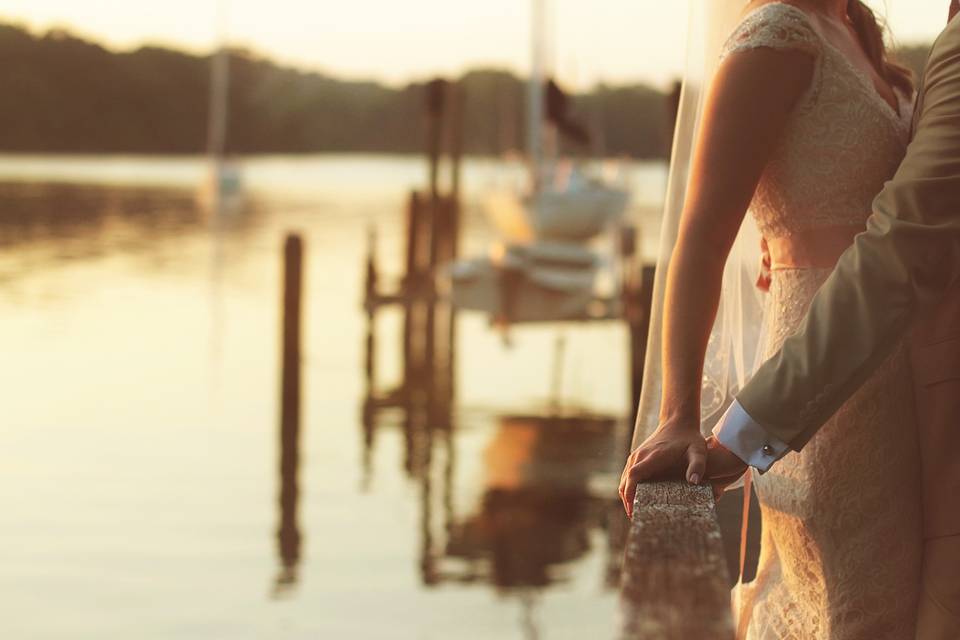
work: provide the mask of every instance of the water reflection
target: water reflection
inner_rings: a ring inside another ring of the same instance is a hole
[[[562,415],[555,404],[542,415],[495,415],[493,433],[481,454],[483,474],[479,500],[466,514],[455,513],[454,502],[457,455],[453,341],[446,341],[444,332],[451,332],[455,317],[447,310],[440,310],[445,319],[439,340],[427,334],[404,335],[405,377],[395,390],[377,395],[372,363],[377,359],[370,352],[377,344],[371,318],[367,338],[367,381],[362,420],[364,487],[369,486],[377,430],[395,425],[402,429],[405,446],[401,463],[406,475],[419,483],[421,537],[419,567],[422,584],[431,588],[444,584],[489,584],[502,593],[516,597],[523,607],[527,637],[536,637],[534,609],[539,591],[568,579],[568,567],[591,551],[598,531],[606,542],[606,563],[600,582],[609,590],[618,586],[626,523],[608,480],[622,452],[623,426],[619,417],[585,414]],[[428,326],[417,315],[435,312],[410,303],[405,310],[405,333],[412,326]],[[424,361],[415,354],[433,342],[441,342],[443,358]]]
[[[570,637],[608,628],[616,602],[620,515],[597,479],[606,476],[619,425],[614,416],[512,415],[474,408],[495,402],[522,408],[549,386],[549,373],[489,365],[550,361],[550,345],[518,340],[519,360],[499,351],[494,331],[470,318],[459,319],[460,388],[453,384],[453,321],[435,308],[433,369],[403,366],[403,316],[383,317],[377,341],[383,379],[409,371],[411,382],[384,389],[375,377],[364,387],[362,280],[365,230],[372,221],[381,229],[386,278],[402,261],[402,188],[373,199],[365,189],[420,166],[402,159],[381,165],[351,193],[330,195],[332,161],[312,161],[301,169],[303,202],[261,188],[242,215],[223,217],[219,230],[197,201],[192,187],[0,182],[0,305],[4,318],[4,418],[10,427],[3,465],[9,472],[3,594],[12,606],[14,635],[121,637],[132,629],[153,630],[152,637],[202,638],[248,632],[251,637],[384,637],[397,630],[405,637]],[[301,425],[296,438],[283,438],[278,417],[279,266],[283,235],[291,228],[301,229],[307,245]],[[617,353],[617,333],[571,331],[573,349],[596,350]],[[603,397],[593,405],[616,413],[621,393],[598,381]],[[467,216],[465,241],[483,245],[485,230]],[[467,373],[480,370],[496,391],[492,400]],[[593,395],[575,380],[568,386],[574,398]],[[108,612],[95,603],[124,602]],[[152,167],[148,158],[129,171]],[[52,606],[64,615],[42,616]]]
[[[591,478],[607,471],[616,445],[617,422],[614,418],[585,416],[567,417],[505,416],[500,418],[494,435],[483,455],[485,476],[482,497],[474,512],[456,520],[448,531],[442,554],[438,554],[431,560],[445,568],[437,573],[445,580],[464,582],[484,581],[504,590],[546,586],[565,579],[564,566],[584,556],[591,546],[590,533],[596,529],[605,530],[611,500],[591,487]]]
[[[107,248],[103,242],[96,243],[119,225],[131,230],[150,231],[149,235],[142,233],[130,237],[130,241],[139,239],[146,244],[157,237],[176,235],[204,226],[202,211],[189,192],[173,189],[49,183],[0,183],[0,199],[5,204],[0,213],[0,246],[9,247],[36,241],[60,240],[74,242],[81,239],[98,245],[101,250]]]
[[[487,584],[521,605],[520,627],[527,639],[541,637],[535,609],[543,589],[568,581],[573,564],[587,555],[600,539],[605,547],[603,573],[595,579],[606,589],[617,589],[627,527],[620,505],[604,482],[596,486],[594,480],[609,473],[622,438],[619,420],[603,416],[568,416],[506,415],[495,419],[496,426],[482,456],[483,479],[480,498],[468,513],[456,513],[454,501],[457,455],[454,423],[440,420],[430,423],[409,414],[399,421],[408,445],[402,465],[409,476],[419,482],[420,518],[419,572],[424,586]],[[363,423],[365,465],[373,459],[374,435],[377,429],[399,424],[373,411]]]
[[[299,494],[298,480],[299,462],[298,444],[296,431],[289,429],[281,429],[280,486],[278,505],[279,509],[279,523],[277,531],[277,548],[279,564],[278,572],[274,582],[272,593],[274,597],[282,597],[288,594],[296,587],[298,580],[298,570],[301,554],[301,534],[298,520]]]
[[[0,268],[0,280],[12,280],[31,267],[95,258],[120,253],[137,257],[140,265],[155,270],[167,268],[173,262],[164,250],[170,244],[180,244],[194,236],[206,241],[210,230],[229,234],[233,240],[240,239],[254,229],[264,212],[258,202],[252,200],[241,210],[232,210],[228,216],[217,216],[199,202],[193,192],[185,189],[39,182],[17,183],[0,183],[0,248],[17,250],[4,252]]]

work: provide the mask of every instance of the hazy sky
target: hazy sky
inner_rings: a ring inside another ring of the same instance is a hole
[[[232,43],[248,46],[279,61],[351,77],[375,78],[395,82],[484,65],[504,66],[520,71],[528,68],[530,0],[223,0],[228,7],[228,30]],[[598,80],[666,82],[682,68],[688,0],[553,0],[556,73],[572,88],[586,87]],[[24,23],[37,30],[60,26],[124,49],[148,42],[202,51],[209,50],[215,41],[217,0],[4,0],[0,5],[0,20]],[[899,42],[931,40],[944,24],[949,0],[868,0],[887,18]]]

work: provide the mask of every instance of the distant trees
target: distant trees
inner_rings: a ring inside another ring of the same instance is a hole
[[[921,77],[931,48],[931,44],[914,44],[898,48],[893,54],[895,60],[913,71],[915,77],[915,81],[919,83]]]
[[[58,30],[38,36],[14,25],[0,25],[0,97],[0,151],[66,152],[194,153],[203,151],[206,138],[210,59],[152,46],[118,54]],[[394,89],[374,82],[340,80],[322,74],[283,67],[251,52],[232,50],[227,150],[242,153],[283,152],[415,152],[421,150],[424,133],[423,106],[425,82]],[[572,99],[574,113],[592,134],[590,147],[570,151],[649,158],[666,156],[667,102],[662,91],[638,84],[627,86],[599,86]],[[464,98],[464,149],[469,153],[495,155],[524,146],[525,81],[504,70],[475,70],[460,77]],[[910,66],[922,68],[926,47],[905,48],[901,59]]]
[[[0,78],[0,151],[194,153],[203,151],[206,138],[210,59],[152,46],[118,54],[59,30],[37,36],[17,26],[0,25],[0,56],[4,70]],[[234,152],[416,152],[422,148],[424,83],[413,83],[398,89],[372,82],[340,80],[318,73],[283,67],[250,52],[235,50],[230,55],[228,150]],[[664,111],[662,94],[651,88],[639,85],[627,87],[601,86],[588,95],[573,97],[574,110],[594,135],[594,147],[609,153],[645,157],[663,156]],[[464,147],[468,153],[495,154],[522,147],[524,136],[525,81],[506,71],[477,69],[460,77],[464,98]]]

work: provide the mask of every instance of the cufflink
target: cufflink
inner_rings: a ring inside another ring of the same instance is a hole
[[[768,444],[765,444],[762,448],[761,450],[764,455],[769,456],[773,456],[774,454],[774,450],[772,446]]]

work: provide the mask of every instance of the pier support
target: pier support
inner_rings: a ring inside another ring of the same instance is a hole
[[[631,284],[625,295],[625,311],[629,332],[630,358],[630,380],[631,398],[628,416],[629,430],[627,444],[628,449],[633,436],[633,425],[635,425],[642,388],[647,349],[655,274],[655,267],[651,265],[641,268],[639,282]]]
[[[292,234],[287,236],[284,247],[283,308],[281,407],[279,441],[280,449],[279,472],[280,485],[279,498],[279,520],[277,532],[277,540],[281,569],[274,588],[274,594],[279,595],[296,584],[301,540],[297,517],[299,492],[298,485],[301,375],[301,316],[303,241],[298,235]]]

